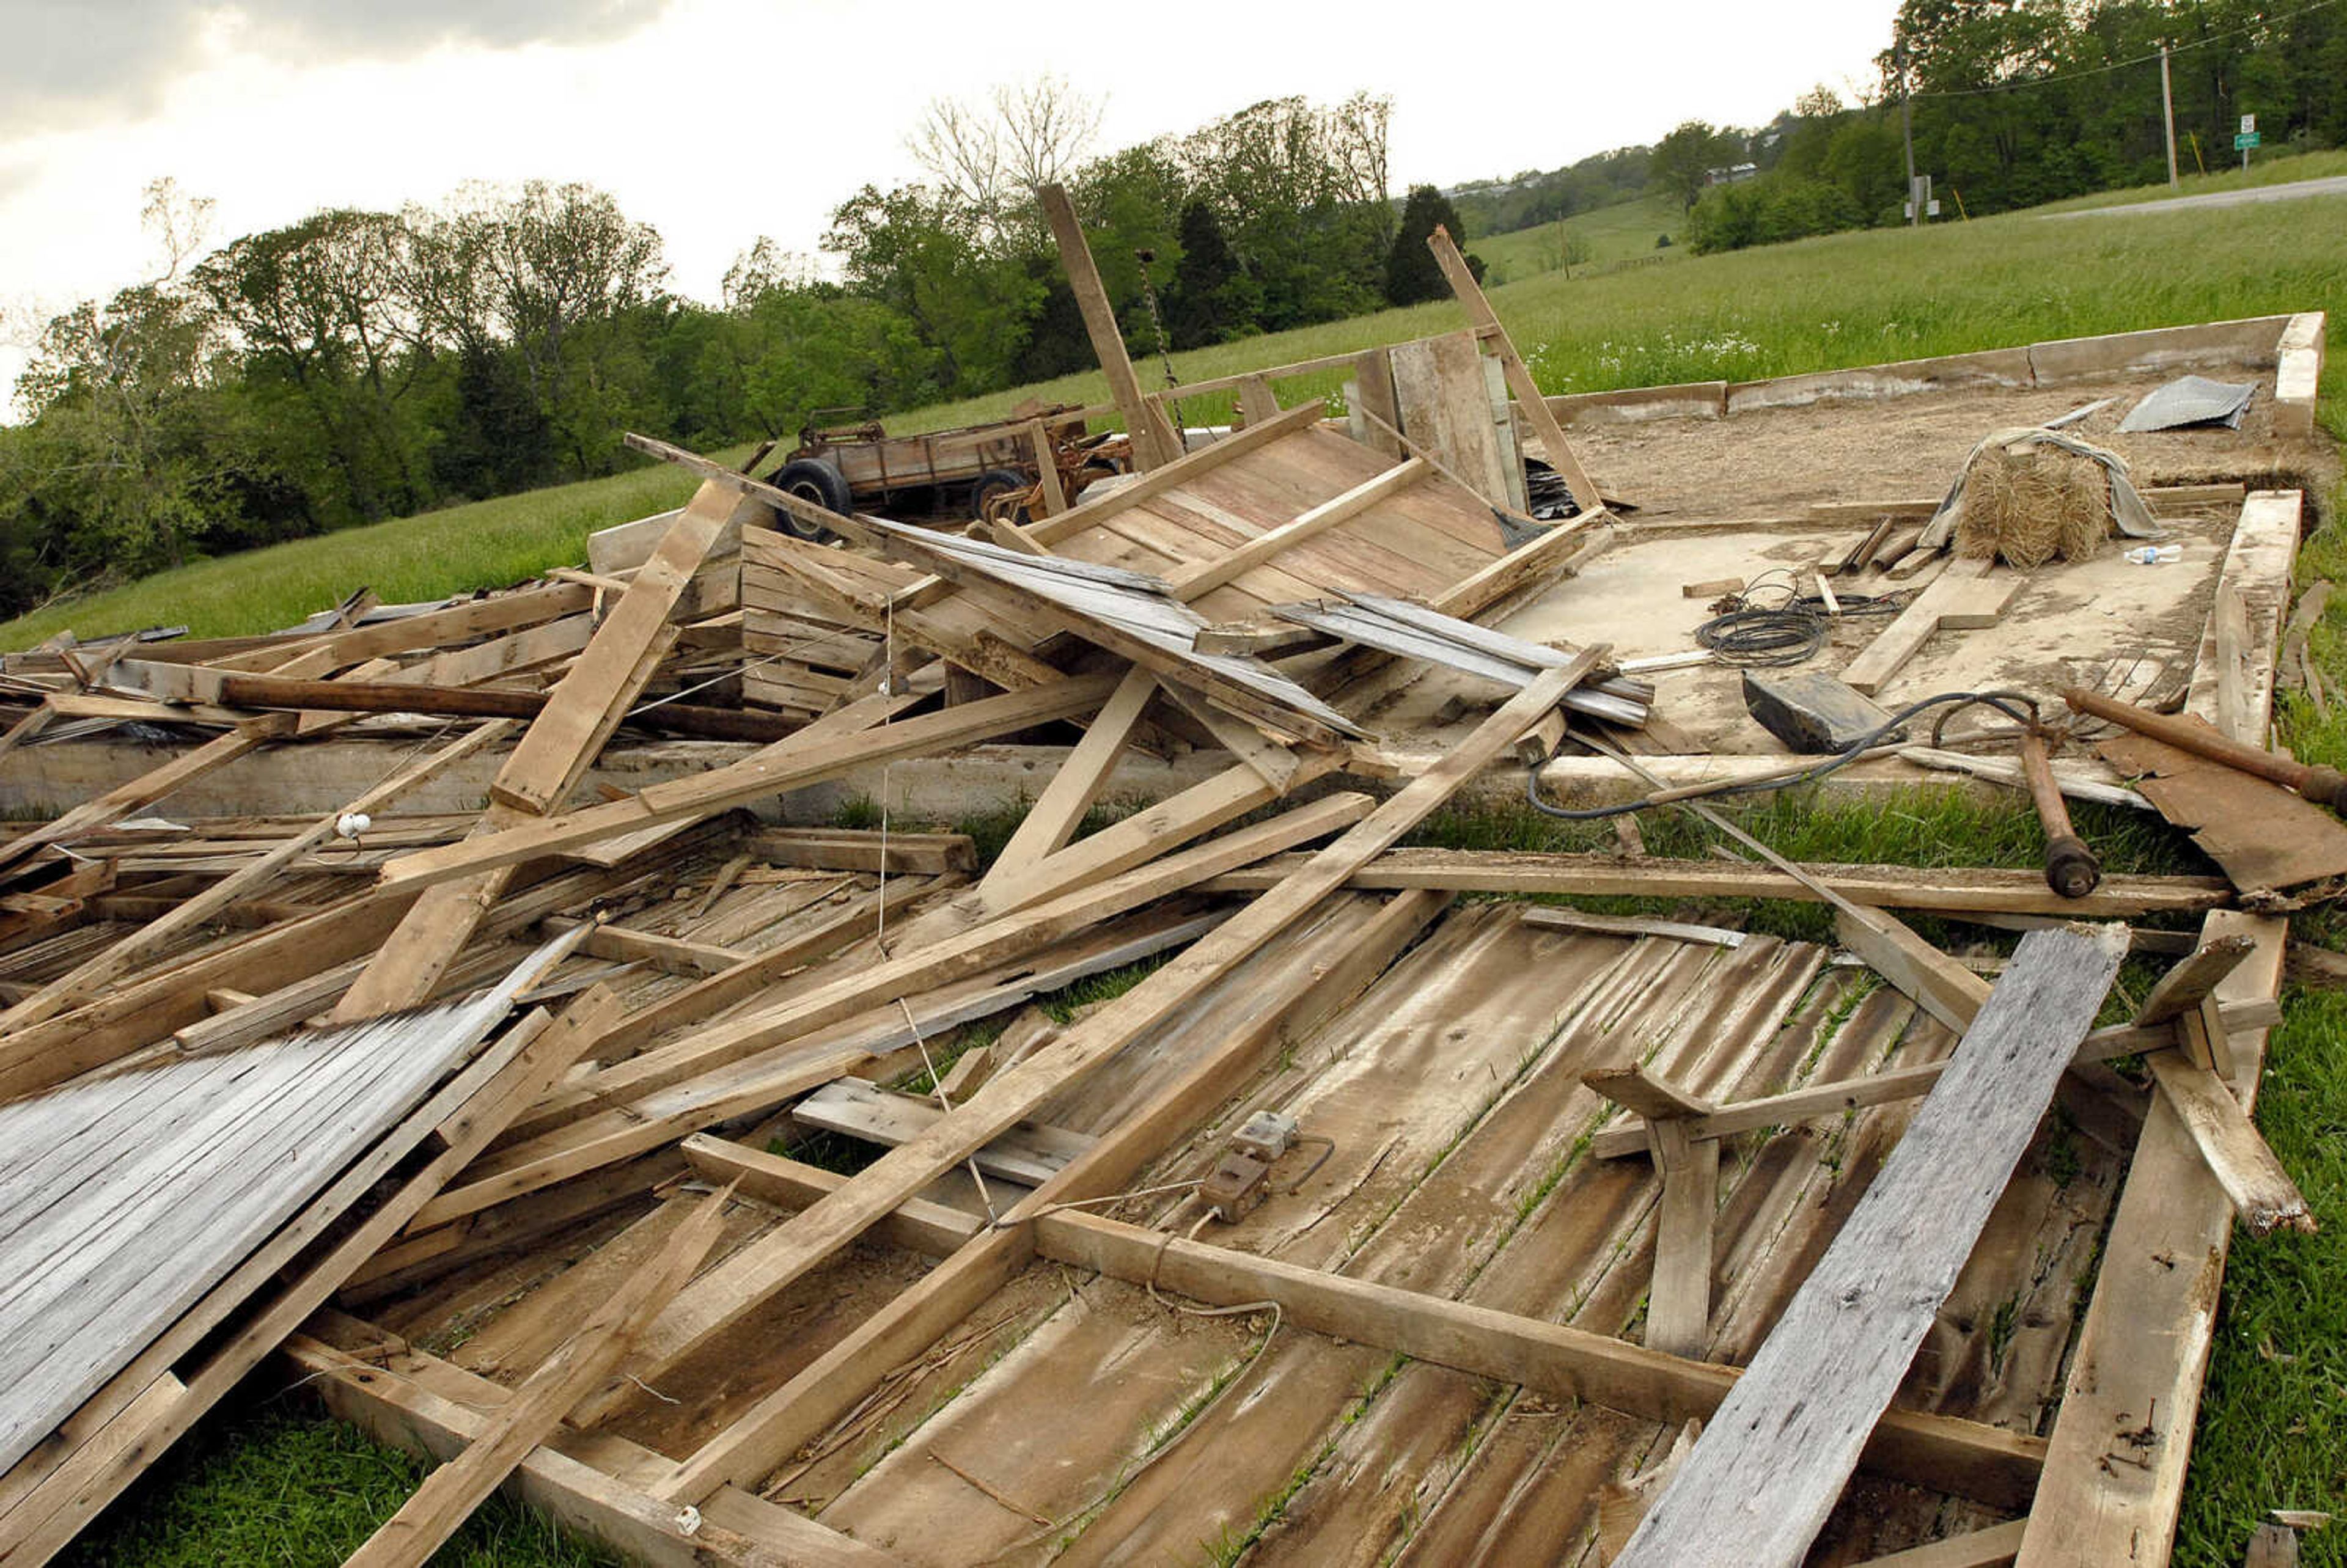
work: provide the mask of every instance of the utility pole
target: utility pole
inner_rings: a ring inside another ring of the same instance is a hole
[[[2169,56],[2169,48],[2164,44],[2160,55],[2162,92],[2168,182],[2172,190],[2179,188],[2179,181],[2174,124]]]
[[[1917,192],[1911,131],[1911,80],[1907,61],[1902,52],[1901,62],[1901,84],[1902,116],[1902,137],[1904,144],[1910,227],[1920,227],[1924,220],[1923,205]]]

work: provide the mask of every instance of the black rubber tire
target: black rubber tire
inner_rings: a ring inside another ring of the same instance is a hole
[[[848,486],[843,477],[828,465],[810,458],[790,461],[768,477],[768,484],[839,515],[847,516],[853,504]],[[793,513],[777,508],[776,522],[779,529],[800,538],[817,541],[835,537],[831,531],[810,523]]]
[[[997,469],[984,472],[970,487],[969,510],[974,519],[984,520],[989,502],[1004,492],[1029,489],[1033,482],[1017,470]]]

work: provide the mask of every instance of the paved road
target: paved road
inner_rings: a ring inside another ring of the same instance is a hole
[[[2046,219],[2070,219],[2184,209],[2232,207],[2252,203],[2333,195],[2347,195],[2347,175],[2273,185],[2039,215]]]

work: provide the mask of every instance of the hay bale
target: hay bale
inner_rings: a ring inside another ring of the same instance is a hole
[[[1965,472],[1960,514],[1953,541],[1957,555],[1973,559],[1999,558],[2016,568],[2029,569],[2054,559],[2082,559],[2094,554],[2109,530],[2107,479],[2100,466],[2089,458],[2056,449],[1990,446],[1976,454]]]

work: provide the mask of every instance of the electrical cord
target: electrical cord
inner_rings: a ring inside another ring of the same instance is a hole
[[[1723,780],[1712,787],[1687,794],[1674,794],[1670,800],[1659,803],[1650,798],[1592,808],[1568,808],[1550,803],[1540,795],[1540,768],[1528,769],[1526,800],[1540,814],[1563,820],[1591,821],[1634,814],[1659,804],[1678,804],[1790,788],[1815,782],[1857,760],[1920,713],[1935,707],[1949,707],[1952,712],[1972,705],[1988,706],[2024,724],[2035,727],[2037,702],[2024,692],[1993,691],[1942,692],[1908,705],[1845,750],[1814,766],[1792,774],[1749,780]]]
[[[1821,595],[1804,595],[1792,570],[1779,568],[1763,573],[1726,600],[1735,607],[1697,626],[1693,636],[1722,662],[1747,668],[1772,668],[1801,663],[1820,651],[1829,636],[1831,617],[1887,616],[1905,608],[1912,595],[1903,591],[1885,595],[1838,594],[1830,606]]]

